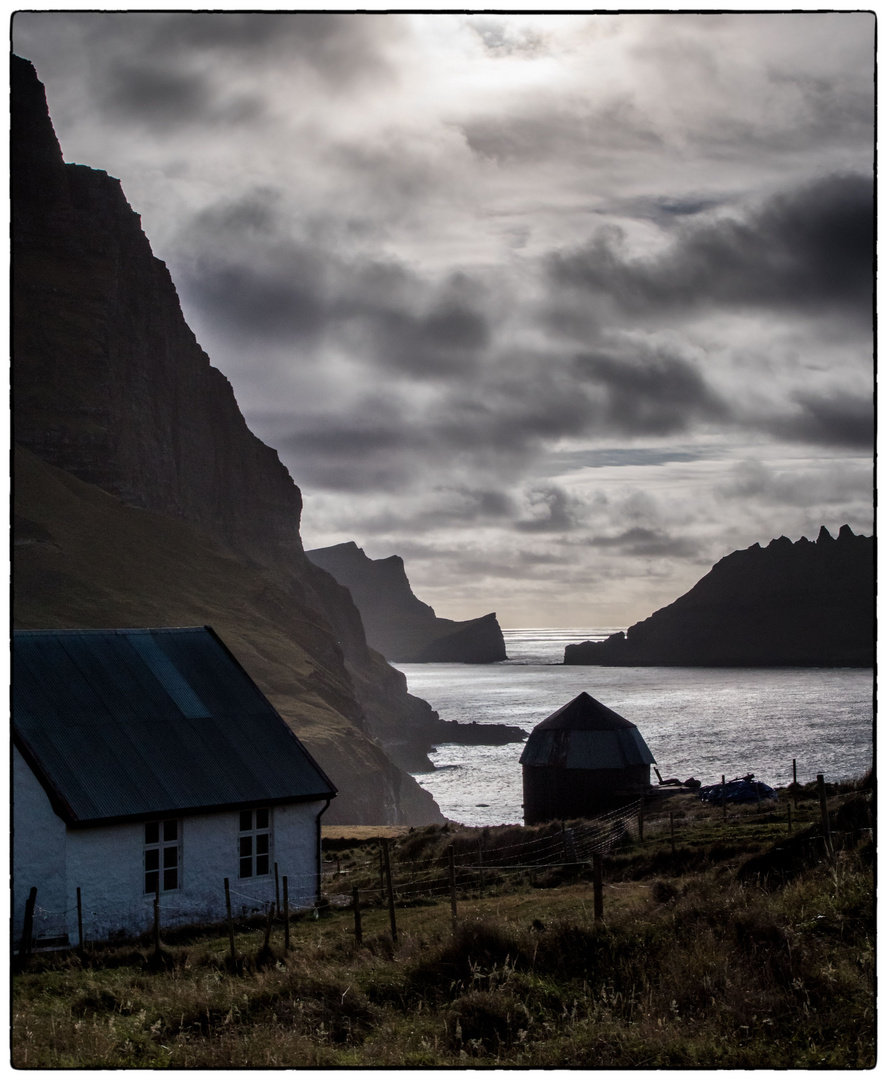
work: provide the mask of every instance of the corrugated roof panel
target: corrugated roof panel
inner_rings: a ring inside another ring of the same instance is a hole
[[[652,764],[655,760],[635,725],[611,729],[568,729],[540,724],[533,730],[524,747],[520,760],[521,765],[571,769],[598,770],[622,769],[630,765]]]
[[[520,758],[521,764],[551,766],[574,769],[623,769],[626,761],[617,732],[568,732],[569,738],[565,740],[555,739],[560,732],[548,730],[531,735]]]
[[[172,660],[160,647],[154,636],[149,634],[132,634],[127,636],[127,641],[134,648],[164,689],[169,694],[184,716],[191,718],[209,717],[210,712]]]
[[[125,716],[132,724],[147,716],[174,718],[181,713],[175,703],[146,666],[143,660],[129,648],[127,639],[117,635],[100,635],[93,632],[73,633],[62,640],[62,644],[94,691],[103,702],[111,715],[121,721]]]
[[[71,819],[80,822],[259,802],[331,797],[336,791],[287,726],[208,627],[178,630],[18,632],[14,635],[14,728],[48,783],[71,809]]]
[[[80,723],[84,721],[92,724],[112,719],[101,699],[96,693],[92,682],[83,673],[60,640],[48,638],[34,640],[32,648],[27,651],[24,660],[35,678],[43,683],[46,693],[52,697],[55,715],[64,717],[68,723]],[[13,660],[19,661],[17,654]]]

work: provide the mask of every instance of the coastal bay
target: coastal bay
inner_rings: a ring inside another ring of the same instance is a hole
[[[696,778],[707,784],[750,772],[772,786],[782,786],[792,781],[792,758],[797,762],[798,781],[808,782],[822,772],[829,781],[861,776],[873,764],[873,674],[871,669],[823,668],[626,668],[562,666],[563,641],[602,640],[611,628],[504,630],[510,661],[488,665],[440,664],[396,665],[406,675],[409,691],[427,700],[443,719],[484,724],[514,724],[528,731],[583,689],[637,725],[651,749],[663,778]],[[436,770],[415,776],[448,818],[471,826],[522,822],[521,742],[504,746],[459,746],[441,743],[430,756]]]

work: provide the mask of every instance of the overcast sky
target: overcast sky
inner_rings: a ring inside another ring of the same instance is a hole
[[[863,13],[518,15],[21,13],[13,20],[14,50],[36,64],[65,157],[118,176],[158,256],[168,263],[187,319],[214,364],[228,376],[250,428],[277,450],[305,497],[302,534],[307,549],[354,539],[373,558],[402,554],[415,592],[445,617],[465,618],[496,610],[503,626],[625,626],[678,597],[729,551],[780,536],[815,538],[820,526],[872,531],[873,15]]]

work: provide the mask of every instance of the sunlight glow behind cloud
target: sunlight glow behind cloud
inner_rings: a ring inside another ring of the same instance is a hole
[[[229,376],[251,429],[276,448],[303,492],[306,547],[354,540],[374,558],[401,553],[417,593],[446,617],[464,618],[494,609],[507,625],[627,624],[677,597],[728,551],[783,534],[814,537],[821,525],[871,531],[873,143],[873,17],[868,14],[305,14],[19,12],[13,22],[15,51],[35,62],[65,156],[119,176],[158,257],[168,262],[189,323],[216,366]]]

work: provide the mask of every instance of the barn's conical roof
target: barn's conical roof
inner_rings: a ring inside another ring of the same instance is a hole
[[[581,692],[578,696],[553,713],[539,724],[534,730],[562,729],[580,731],[610,731],[637,727],[635,725],[585,692]]]
[[[582,693],[535,726],[520,757],[521,765],[577,769],[600,770],[624,769],[628,766],[652,764],[655,760],[636,726],[586,693]]]

